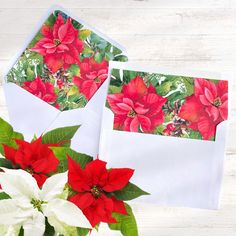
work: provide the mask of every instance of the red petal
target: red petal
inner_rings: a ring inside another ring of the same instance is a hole
[[[87,100],[90,100],[91,98],[95,93],[98,89],[98,87],[96,83],[92,80],[86,80],[88,81],[84,81],[81,86],[80,91],[85,96]]]
[[[44,58],[46,64],[51,71],[52,73],[56,73],[57,71],[63,67],[64,62],[60,54],[56,55],[58,54],[48,54],[50,55],[46,55]]]
[[[118,106],[117,107],[117,103],[122,103],[124,95],[122,93],[118,93],[116,94],[110,94],[107,96],[107,100],[110,107],[113,112],[118,115],[126,115],[127,113],[127,111],[125,111]]]
[[[228,118],[228,101],[226,101],[219,107],[219,111],[221,116],[223,120],[227,120]]]
[[[53,31],[53,36],[55,39],[59,39],[58,32],[59,28],[64,24],[64,19],[61,14],[58,14],[58,16],[55,23],[54,22]]]
[[[138,116],[138,120],[140,124],[142,129],[144,132],[148,132],[152,131],[151,128],[151,124],[152,124],[150,119],[147,117],[143,115],[138,115],[137,118]]]
[[[134,170],[127,168],[115,168],[110,170],[108,176],[108,180],[107,184],[103,187],[103,190],[107,192],[113,192],[121,189],[125,187],[128,183],[134,172]]]
[[[83,193],[81,194],[77,194],[69,198],[69,201],[73,203],[77,206],[82,210],[83,210],[89,207],[95,200],[95,199],[92,195],[91,193]]]
[[[15,158],[17,151],[18,150],[12,149],[14,148],[8,146],[4,144],[3,143],[4,154],[5,158],[9,160],[14,164],[12,165],[16,165]]]
[[[123,115],[115,115],[114,120],[114,129],[119,129],[117,130],[122,129],[123,126],[126,118],[126,114],[125,116]]]
[[[73,27],[73,26],[70,19],[68,18],[66,22],[67,23],[63,25],[59,28],[58,33],[59,40],[64,44],[70,44],[74,41],[76,33],[75,31],[76,31]]]
[[[33,174],[32,176],[36,179],[38,186],[41,188],[44,183],[48,177],[48,176],[41,174]]]
[[[189,96],[191,97],[187,97],[185,102],[182,106],[178,115],[179,117],[194,123],[195,122],[197,122],[201,116],[204,110],[204,106],[199,102],[195,96]]]
[[[47,26],[48,25],[43,25],[41,29],[41,33],[42,33],[44,37],[48,38],[53,39],[52,31],[51,27]]]
[[[72,158],[68,157],[68,182],[69,184],[75,191],[80,192],[90,191],[90,187],[89,182],[90,181],[86,175],[84,171],[80,166],[80,165],[75,162]]]
[[[210,117],[202,116],[204,117],[201,117],[198,123],[198,129],[202,136],[204,140],[210,140],[214,135],[215,137],[216,124],[215,124],[212,122]]]
[[[136,101],[140,99],[146,94],[147,94],[148,90],[148,89],[142,78],[139,76],[138,76],[133,79],[126,85],[123,86],[122,92],[123,92],[125,97],[127,97],[128,96],[131,100]]]
[[[138,132],[139,130],[139,124],[140,124],[138,119],[137,116],[134,118],[133,118],[130,124],[130,131],[133,132]]]
[[[121,214],[128,215],[128,213],[125,207],[125,206],[124,202],[116,199],[115,197],[111,197],[111,198],[113,202],[113,212],[115,212]]]
[[[86,165],[85,170],[85,171],[91,182],[92,186],[97,185],[101,187],[103,187],[107,182],[108,176],[108,172],[106,168],[106,165],[107,163],[98,159],[95,160],[90,162]]]

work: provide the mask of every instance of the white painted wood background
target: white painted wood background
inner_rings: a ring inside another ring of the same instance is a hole
[[[153,205],[133,205],[138,223],[140,236],[236,236],[236,230],[236,0],[230,0],[109,0],[0,0],[0,77],[2,78],[3,73],[10,60],[22,45],[48,7],[53,4],[59,4],[119,42],[127,48],[130,56],[130,61],[145,65],[199,70],[222,71],[231,72],[235,77],[233,87],[231,118],[226,152],[225,171],[222,193],[221,209],[217,211],[164,207]],[[0,88],[0,116],[7,119],[7,111],[1,85]],[[120,235],[102,228],[99,235],[107,236]]]

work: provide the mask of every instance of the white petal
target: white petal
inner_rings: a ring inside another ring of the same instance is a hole
[[[44,201],[49,201],[55,198],[58,198],[59,195],[61,195],[67,182],[68,178],[67,176],[68,174],[67,172],[63,172],[65,173],[56,174],[47,179],[44,184],[42,188],[41,195],[41,199]]]
[[[45,231],[45,219],[44,215],[40,212],[36,210],[35,210],[34,214],[31,219],[30,219],[23,224],[24,234],[24,236],[43,236]]]
[[[11,199],[7,199],[5,200],[1,200],[0,203],[0,223],[6,225],[13,225],[21,223],[27,218],[23,217],[22,216],[22,210],[18,207],[17,202],[17,201]]]
[[[85,216],[82,212],[77,206],[70,202],[62,199],[57,199],[50,201],[43,209],[44,215],[47,216],[53,216],[53,215],[58,218],[58,220],[70,226],[80,227],[85,228],[92,228],[91,224],[89,222]]]
[[[20,231],[21,225],[13,225],[15,226],[11,225],[10,226],[4,225],[0,225],[0,235],[9,236],[18,236]]]
[[[47,217],[49,224],[54,227],[55,232],[58,233],[55,235],[59,235],[68,236],[76,235],[78,234],[77,232],[77,228],[75,227],[69,226],[62,222],[57,219],[57,217],[53,216],[49,216],[51,217]]]
[[[39,189],[36,180],[27,172],[23,170],[9,170],[11,169],[1,168],[5,171],[0,173],[0,183],[4,192],[6,192],[11,198],[21,200],[29,200],[29,201],[33,198],[39,199]]]

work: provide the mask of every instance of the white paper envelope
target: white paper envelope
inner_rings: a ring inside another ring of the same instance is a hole
[[[223,172],[223,168],[226,134],[227,120],[221,122],[217,127],[214,141],[179,137],[158,135],[146,133],[122,131],[113,129],[114,115],[116,114],[107,105],[103,111],[102,126],[99,152],[100,158],[108,161],[110,167],[127,167],[135,169],[135,173],[133,182],[152,195],[142,196],[138,201],[185,207],[191,207],[213,209],[218,208],[221,183]],[[212,74],[208,76],[206,73],[181,72],[159,69],[145,69],[125,63],[117,63],[110,64],[110,74],[115,70],[124,80],[128,78],[123,75],[128,72],[126,71],[147,73],[143,75],[148,81],[148,72],[157,73],[161,76],[170,75],[192,76],[195,77],[221,79]],[[114,73],[110,80],[115,79]]]
[[[105,99],[104,87],[103,83],[107,76],[109,60],[126,60],[127,58],[125,51],[121,46],[81,20],[67,12],[61,8],[56,6],[50,9],[40,22],[35,31],[26,43],[22,50],[15,58],[11,64],[6,74],[4,84],[4,89],[11,122],[14,128],[18,131],[24,134],[27,140],[31,140],[34,134],[38,136],[45,132],[54,128],[76,125],[82,125],[72,140],[72,148],[78,151],[89,155],[96,156],[98,152],[98,145],[100,130],[100,123],[102,107]]]

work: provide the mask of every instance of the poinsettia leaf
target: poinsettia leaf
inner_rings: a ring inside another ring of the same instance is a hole
[[[116,191],[114,193],[117,199],[125,201],[131,200],[139,197],[143,195],[148,195],[150,194],[146,192],[141,189],[137,186],[129,182],[122,190]]]
[[[7,122],[1,118],[0,119],[0,152],[3,156],[4,154],[3,147],[2,145],[4,144],[12,147],[15,148],[17,147],[17,145],[15,141],[17,139],[23,140],[24,139],[23,135],[19,133],[14,131],[12,126]]]
[[[0,192],[0,200],[9,199],[11,198],[9,195],[4,192]]]
[[[88,235],[88,234],[90,231],[90,229],[82,228],[77,227],[77,230],[78,236],[84,236]]]
[[[0,158],[0,167],[3,167],[11,169],[13,168],[12,162],[9,160],[4,158]]]
[[[46,219],[45,229],[44,236],[54,236],[55,234],[55,232],[54,227],[49,224],[47,218]]]
[[[63,172],[68,170],[67,164],[67,160],[68,156],[69,156],[78,163],[79,163],[82,168],[84,168],[86,164],[93,160],[93,158],[92,157],[85,154],[79,153],[75,151],[70,148],[66,147],[54,147],[50,148],[52,149],[55,155],[60,161],[60,163],[58,169],[59,172]]]
[[[128,215],[124,215],[115,213],[113,213],[113,217],[117,220],[118,223],[114,224],[108,224],[110,229],[120,231],[123,236],[138,236],[138,230],[136,221],[133,213],[131,207],[127,204],[125,204],[126,209],[128,213]]]
[[[79,128],[81,126],[72,126],[68,127],[58,128],[50,131],[46,133],[42,136],[42,142],[45,144],[60,144],[60,146],[69,147],[71,143],[71,140]]]
[[[24,236],[24,230],[22,226],[20,229],[20,231],[18,235],[19,236]]]

